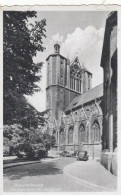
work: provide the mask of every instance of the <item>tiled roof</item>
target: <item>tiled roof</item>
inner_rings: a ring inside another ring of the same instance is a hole
[[[69,111],[74,108],[81,106],[81,105],[91,101],[97,98],[99,98],[103,96],[103,84],[101,84],[89,90],[85,93],[74,98],[74,99],[71,103],[65,110],[65,112]]]

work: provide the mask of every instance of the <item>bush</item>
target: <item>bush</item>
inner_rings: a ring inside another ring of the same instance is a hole
[[[18,157],[18,158],[23,159],[34,160],[38,160],[42,158],[47,156],[47,152],[45,148],[41,143],[37,144],[32,144],[25,142],[27,143],[23,143],[16,146],[15,151],[15,152]]]

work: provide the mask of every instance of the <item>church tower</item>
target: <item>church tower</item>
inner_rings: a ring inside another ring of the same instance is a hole
[[[62,114],[64,111],[66,109],[76,96],[83,94],[91,88],[91,83],[92,75],[85,67],[81,65],[77,56],[74,59],[70,64],[70,59],[67,59],[61,55],[60,54],[60,45],[56,43],[54,46],[54,54],[49,55],[47,59],[46,58],[47,66],[47,78],[46,99],[46,103],[47,101],[46,109],[49,110],[50,116],[51,119],[55,119],[58,120],[61,118]]]
[[[64,102],[65,97],[64,88],[67,84],[67,59],[61,55],[60,54],[60,46],[59,44],[55,44],[54,47],[54,54],[49,55],[47,59],[46,58],[47,64],[47,84],[46,93],[47,109],[50,109],[50,117],[57,119],[59,119],[62,114],[62,113],[64,110],[65,103]]]

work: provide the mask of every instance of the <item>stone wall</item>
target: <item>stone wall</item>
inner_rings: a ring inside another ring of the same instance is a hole
[[[104,91],[103,112],[103,124],[102,143],[103,149],[101,157],[101,163],[109,170],[113,173],[116,174],[116,158],[116,153],[114,152],[117,147],[117,12],[111,12],[111,13],[107,19],[106,23],[104,39],[103,48],[102,52],[101,65],[104,70],[104,87],[103,85]]]
[[[89,154],[92,159],[93,155],[95,158],[99,158],[100,157],[101,149],[101,145],[102,125],[102,113],[100,105],[102,98],[101,98],[96,101],[95,100],[83,106],[83,110],[82,107],[78,108],[74,111],[67,115],[66,115],[60,119],[63,121],[63,124],[61,123],[60,127],[58,127],[57,131],[61,133],[63,129],[63,134],[57,135],[57,145],[58,143],[61,147],[61,149],[72,151],[77,150],[84,150],[88,151]],[[73,140],[70,144],[69,141],[69,132],[70,128],[72,129],[73,133]],[[94,126],[96,122],[98,129],[95,129],[94,131]],[[62,135],[65,138],[63,139],[62,139]],[[60,141],[60,140],[64,140],[64,142]],[[98,103],[99,109],[97,106]],[[84,127],[84,132],[81,130],[83,130]],[[82,125],[82,129],[81,127]]]

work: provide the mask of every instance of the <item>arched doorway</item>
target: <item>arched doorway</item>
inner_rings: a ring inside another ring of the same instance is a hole
[[[72,125],[69,129],[68,134],[68,143],[71,144],[73,143],[73,128]]]

